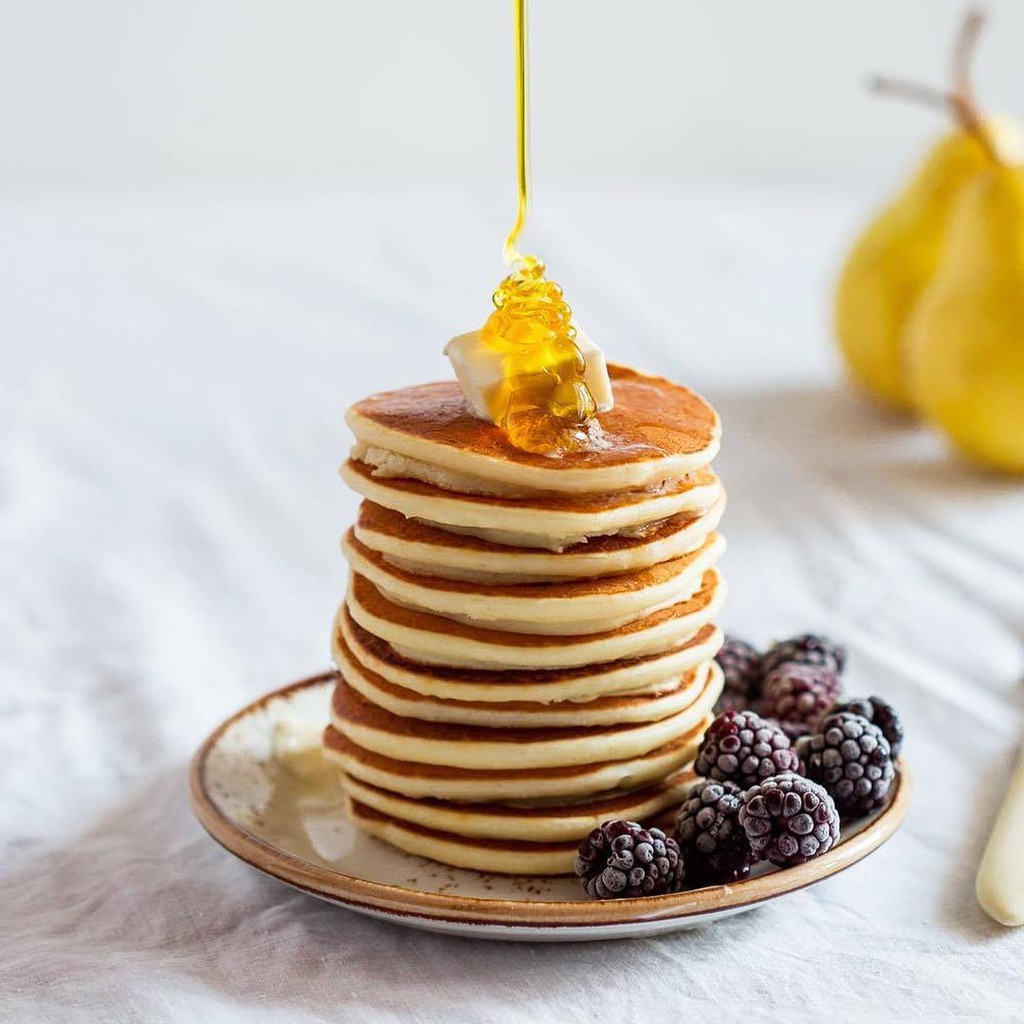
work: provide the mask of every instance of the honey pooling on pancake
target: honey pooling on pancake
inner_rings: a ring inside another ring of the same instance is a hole
[[[503,379],[487,400],[494,419],[515,446],[533,452],[574,451],[585,447],[591,438],[587,425],[596,414],[596,403],[584,379],[587,363],[575,340],[577,331],[571,320],[572,312],[558,285],[546,277],[543,263],[533,256],[519,257],[517,268],[500,283],[493,297],[495,308],[481,330],[481,341],[503,356]]]
[[[572,322],[572,313],[559,285],[546,277],[544,264],[535,256],[521,254],[517,249],[529,206],[528,120],[526,0],[514,0],[516,60],[518,205],[516,221],[504,245],[505,259],[513,266],[512,272],[500,283],[493,296],[495,309],[481,329],[481,341],[502,358],[503,379],[486,398],[492,418],[517,448],[540,453],[581,450],[591,441],[588,426],[598,407],[585,381],[586,359],[576,343],[576,329]]]

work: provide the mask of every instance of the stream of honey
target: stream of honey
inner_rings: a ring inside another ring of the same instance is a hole
[[[504,256],[512,271],[500,282],[493,296],[494,309],[481,330],[481,341],[503,358],[503,381],[487,396],[491,416],[517,448],[546,454],[581,450],[589,445],[596,403],[585,381],[586,361],[577,343],[572,313],[559,285],[546,276],[544,264],[535,256],[520,253],[518,246],[529,213],[529,117],[527,0],[513,0],[515,31],[518,208],[515,222],[504,244]]]

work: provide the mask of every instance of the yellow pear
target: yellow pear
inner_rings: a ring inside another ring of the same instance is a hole
[[[909,391],[915,404],[926,418],[938,425],[964,454],[988,466],[1024,474],[1024,167],[1001,166],[968,184],[952,213],[944,253],[938,272],[912,313],[904,337]]]
[[[904,408],[910,405],[905,383],[901,342],[906,320],[924,288],[932,281],[941,256],[950,212],[964,185],[992,166],[993,159],[974,131],[963,129],[951,133],[934,147],[906,189],[870,225],[855,244],[840,274],[835,300],[835,326],[840,348],[855,379],[867,390],[889,404]],[[982,121],[980,128],[991,142],[991,147],[1010,163],[1024,158],[1024,136],[1014,122],[1001,117]]]

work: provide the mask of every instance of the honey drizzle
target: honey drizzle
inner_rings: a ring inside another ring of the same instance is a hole
[[[531,452],[550,453],[581,450],[592,442],[591,423],[598,409],[585,380],[586,360],[578,344],[570,308],[559,285],[546,277],[544,264],[535,256],[520,253],[518,245],[529,211],[529,112],[527,0],[514,0],[517,137],[517,217],[504,243],[503,254],[513,271],[501,281],[492,298],[495,308],[481,330],[481,342],[503,356],[503,380],[488,394],[488,406],[494,420],[515,446]]]
[[[504,243],[503,257],[510,266],[527,260],[518,250],[518,242],[525,225],[529,210],[530,187],[529,132],[529,82],[527,0],[514,0],[514,22],[516,89],[517,192],[517,214],[515,222]]]

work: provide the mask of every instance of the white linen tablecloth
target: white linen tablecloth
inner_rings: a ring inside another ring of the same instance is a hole
[[[904,830],[870,860],[814,889],[702,930],[646,940],[567,946],[472,943],[358,918],[257,875],[211,842],[189,816],[184,765],[204,734],[244,701],[326,665],[328,624],[344,587],[338,539],[355,506],[334,473],[348,446],[342,411],[363,393],[448,374],[439,350],[447,338],[482,321],[496,280],[510,197],[437,190],[77,192],[0,195],[0,729],[0,1019],[13,1022],[356,1022],[670,1020],[1024,1020],[1024,935],[992,924],[973,902],[973,874],[1021,736],[1024,614],[1024,487],[965,468],[929,433],[872,409],[843,387],[828,336],[827,291],[843,239],[866,212],[865,196],[735,188],[635,189],[542,194],[529,241],[547,260],[589,333],[614,358],[680,378],[715,401],[726,428],[719,468],[729,488],[726,627],[760,642],[813,627],[850,644],[849,690],[888,697],[905,715],[917,794]]]

